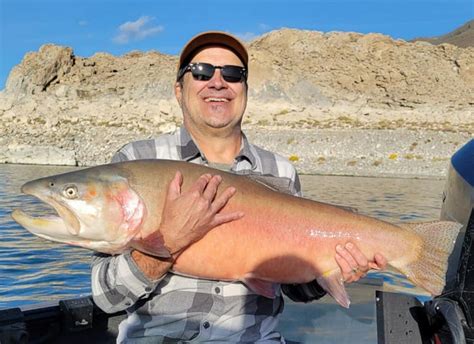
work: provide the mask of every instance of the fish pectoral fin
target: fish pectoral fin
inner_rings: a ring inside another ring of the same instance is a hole
[[[243,281],[244,284],[255,293],[271,299],[274,299],[276,295],[276,288],[274,283],[273,283],[256,278],[252,277],[246,277]]]
[[[317,278],[317,281],[321,287],[325,290],[342,306],[349,309],[350,300],[346,290],[344,284],[343,278],[340,270],[335,270],[328,272]]]
[[[171,256],[169,250],[165,247],[163,237],[158,233],[154,233],[146,237],[138,240],[133,240],[130,246],[137,250],[147,254],[161,258],[170,258]]]

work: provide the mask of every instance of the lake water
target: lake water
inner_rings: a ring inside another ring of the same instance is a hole
[[[9,215],[14,208],[21,208],[28,212],[51,212],[48,208],[35,199],[20,193],[20,186],[25,182],[33,179],[66,171],[73,168],[60,167],[17,165],[0,165],[0,308],[6,308],[85,295],[90,293],[90,251],[51,242],[35,237],[13,221]],[[354,207],[361,213],[394,223],[439,219],[442,192],[444,185],[444,180],[347,177],[303,175],[301,179],[304,193],[306,197],[320,201]],[[361,342],[375,342],[374,302],[358,294],[360,287],[350,292],[353,303],[350,310],[345,310],[335,305],[331,299],[326,297],[321,301],[307,305],[288,302],[281,322],[282,332],[292,339],[310,343],[316,336],[319,342],[334,342],[335,333],[348,333],[348,343]],[[422,291],[414,288],[400,275],[390,271],[381,273],[371,273],[369,277],[383,278],[385,290],[396,290],[423,295]],[[359,333],[358,339],[354,339],[354,333]],[[335,323],[335,315],[339,320]]]

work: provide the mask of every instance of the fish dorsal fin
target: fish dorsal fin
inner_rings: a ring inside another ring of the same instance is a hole
[[[359,212],[358,209],[353,207],[340,205],[336,204],[334,204],[328,203],[331,205],[342,209],[353,213],[357,213]]]
[[[242,174],[252,180],[269,188],[275,191],[292,195],[294,194],[291,191],[290,185],[291,181],[286,178],[277,177],[270,175],[263,175],[248,173],[250,174]],[[353,207],[334,204],[329,204],[342,209],[348,211],[355,213],[358,213],[358,209]]]
[[[288,179],[265,174],[266,175],[254,174],[251,173],[247,174],[242,174],[252,180],[269,188],[275,191],[292,195],[294,194],[291,191],[290,185],[291,181]],[[358,213],[358,209],[353,207],[334,204],[329,204],[347,211],[353,212],[354,213]]]
[[[345,288],[342,275],[339,269],[337,269],[324,274],[316,279],[321,287],[325,290],[342,306],[349,309],[350,302],[349,297]]]
[[[279,192],[288,194],[292,194],[290,186],[291,181],[287,178],[276,177],[271,175],[265,175],[255,174],[249,173],[251,174],[243,174],[250,179],[271,189]]]

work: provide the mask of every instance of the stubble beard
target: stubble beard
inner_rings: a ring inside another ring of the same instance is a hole
[[[207,116],[199,113],[193,113],[187,108],[186,104],[182,104],[182,108],[183,116],[186,122],[187,118],[187,122],[191,122],[194,127],[197,127],[202,129],[206,128],[219,129],[228,128],[232,127],[241,123],[241,115],[236,124],[234,116],[229,117],[229,116],[225,114],[226,109],[224,109],[219,105],[215,105],[213,110],[211,114]]]

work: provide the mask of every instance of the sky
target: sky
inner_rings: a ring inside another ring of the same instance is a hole
[[[326,32],[333,31],[348,31],[364,33],[375,32],[385,34],[397,39],[408,40],[417,37],[431,37],[445,34],[474,18],[474,0],[367,0],[363,1],[349,0],[251,0],[229,1],[203,0],[197,1],[161,0],[0,0],[0,90],[4,88],[10,70],[21,61],[26,52],[37,51],[43,44],[52,43],[71,47],[77,56],[88,57],[97,52],[107,52],[118,56],[134,50],[145,51],[156,50],[162,53],[177,55],[184,44],[196,33],[207,30],[224,30],[248,41],[267,32],[285,27]]]

